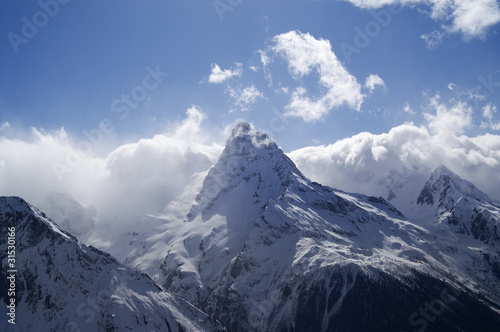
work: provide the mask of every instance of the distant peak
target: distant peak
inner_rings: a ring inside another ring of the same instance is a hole
[[[454,202],[463,197],[468,197],[477,201],[490,201],[489,197],[478,189],[470,182],[460,177],[445,166],[441,165],[435,170],[431,174],[430,178],[425,184],[417,200],[417,204],[423,204],[434,205],[435,201],[439,200],[441,205],[444,200],[450,200]]]

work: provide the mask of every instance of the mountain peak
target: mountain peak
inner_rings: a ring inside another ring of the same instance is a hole
[[[417,200],[417,204],[421,204],[434,205],[436,199],[439,203],[439,206],[446,206],[459,200],[463,197],[477,201],[489,202],[491,200],[488,196],[478,189],[470,182],[461,178],[456,174],[443,165],[434,170],[431,174],[430,178],[425,184]]]
[[[280,195],[292,178],[296,176],[303,178],[301,173],[294,164],[267,134],[256,131],[252,125],[246,122],[240,122],[233,130],[218,161],[210,170],[204,181],[202,190],[196,198],[197,207],[189,213],[193,216],[194,210],[204,210],[212,205],[215,200],[241,186],[249,184],[244,191],[251,191],[250,197],[258,197],[254,202],[265,202]]]
[[[444,165],[442,164],[434,170],[432,174],[439,175],[450,175],[458,177],[455,173],[454,173],[448,168]]]
[[[278,146],[270,139],[266,133],[257,132],[251,124],[246,122],[239,122],[232,131],[231,135],[227,141],[224,151],[222,155],[228,154],[239,155],[247,155],[255,152],[255,148],[264,148],[268,150],[275,149],[279,150]]]
[[[242,121],[238,123],[232,131],[232,137],[238,136],[238,135],[242,134],[246,134],[255,131],[253,127],[250,123],[243,121]]]
[[[425,184],[417,200],[417,204],[431,206],[438,220],[439,224],[446,224],[454,232],[465,236],[472,235],[475,239],[487,244],[497,244],[500,240],[500,232],[498,226],[500,212],[500,208],[484,193],[478,189],[470,182],[462,179],[444,166],[441,166],[431,174],[430,178]]]

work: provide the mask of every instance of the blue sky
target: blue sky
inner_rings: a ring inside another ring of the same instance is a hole
[[[39,127],[49,130],[63,127],[73,135],[80,135],[82,130],[95,128],[103,117],[116,121],[118,136],[150,136],[158,132],[167,122],[180,119],[192,104],[202,107],[210,123],[228,123],[236,118],[248,119],[263,129],[272,117],[272,108],[280,110],[286,105],[286,98],[270,91],[280,84],[291,87],[297,85],[287,72],[285,63],[275,64],[274,85],[271,90],[261,74],[252,72],[248,66],[262,66],[257,51],[265,49],[272,37],[293,30],[311,34],[315,39],[329,39],[333,51],[346,68],[361,83],[372,72],[384,79],[386,89],[378,90],[364,100],[360,112],[344,107],[332,110],[325,118],[314,124],[305,123],[299,118],[289,118],[294,132],[293,138],[283,132],[275,137],[287,151],[318,142],[326,144],[361,131],[381,133],[404,121],[421,122],[420,108],[428,103],[422,93],[440,93],[453,98],[455,93],[446,88],[451,82],[463,89],[471,89],[481,84],[477,77],[486,77],[500,69],[500,39],[494,25],[483,40],[477,37],[465,43],[461,34],[450,35],[435,49],[429,50],[420,35],[436,30],[442,22],[436,21],[412,8],[397,9],[386,26],[382,26],[368,10],[360,9],[350,3],[333,1],[242,1],[238,6],[221,7],[222,22],[216,10],[216,1],[130,1],[72,1],[59,7],[58,12],[25,44],[19,44],[17,54],[6,36],[10,31],[22,36],[23,16],[33,22],[33,16],[42,9],[35,1],[2,1],[0,93],[1,120],[24,127]],[[225,84],[214,86],[200,82],[210,74],[212,63],[224,69],[231,68],[236,63],[242,63],[244,73],[239,80],[242,85],[253,84],[266,95],[247,112],[228,112],[230,108]],[[115,113],[111,112],[111,103],[140,83],[147,72],[144,68],[157,66],[170,75],[157,88],[148,93],[148,101],[140,103],[124,121],[117,121]],[[355,36],[371,28],[375,35],[356,44]],[[403,112],[406,102],[418,113],[412,116]],[[496,91],[489,98],[491,103],[498,104],[500,94]],[[313,76],[308,81],[313,91],[318,88]],[[355,48],[360,52],[349,53]]]
[[[107,158],[110,153],[124,144],[175,130],[186,118],[186,111],[194,106],[204,117],[200,125],[206,135],[223,130],[239,120],[251,121],[258,129],[267,130],[286,153],[310,146],[330,145],[363,132],[379,135],[406,123],[425,127],[436,137],[438,130],[455,126],[447,115],[457,115],[458,126],[452,134],[471,138],[488,135],[496,139],[500,131],[500,37],[499,33],[500,11],[496,0],[475,1],[472,8],[466,0],[448,1],[448,7],[439,7],[440,2],[416,0],[403,7],[395,0],[308,1],[304,0],[287,1],[223,0],[92,1],[62,0],[18,1],[9,0],[0,2],[0,135],[3,141],[36,142],[31,128],[36,127],[41,136],[56,137],[61,127],[73,147],[86,138],[85,134],[105,124],[113,127],[89,153],[93,157]],[[293,114],[291,105],[294,93],[302,89],[306,92],[294,100],[303,106],[305,100],[313,103],[327,97],[321,114],[309,119],[299,110]],[[317,47],[322,48],[326,59],[306,65],[297,62],[293,74],[292,46],[302,56]],[[338,80],[339,71],[345,80],[353,79],[360,89],[351,89],[334,100],[327,93],[337,94],[347,81]],[[217,84],[209,79],[218,69],[228,75]],[[369,88],[364,84],[371,74],[379,83]],[[439,104],[444,107],[445,119],[437,124]],[[224,144],[219,135],[213,135],[213,143]],[[279,36],[291,38],[278,46]],[[267,65],[262,62],[263,54],[271,60]],[[122,99],[134,94],[128,105]],[[340,68],[329,72],[334,63]]]

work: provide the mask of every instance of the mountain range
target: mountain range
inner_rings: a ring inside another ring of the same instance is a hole
[[[386,198],[346,192],[310,181],[266,134],[258,132],[248,123],[240,123],[234,128],[218,161],[208,172],[200,173],[177,199],[156,216],[134,216],[118,225],[118,221],[96,222],[98,212],[63,195],[52,194],[44,203],[49,217],[20,198],[6,197],[0,199],[0,221],[2,228],[15,227],[17,247],[17,314],[22,328],[29,330],[36,325],[40,331],[74,328],[84,330],[114,330],[263,331],[497,331],[500,321],[500,206],[472,184],[442,166],[434,171],[402,212]],[[7,240],[0,239],[2,270],[0,283],[7,283]],[[114,256],[83,243],[96,245]],[[3,302],[8,303],[8,294],[2,294]]]

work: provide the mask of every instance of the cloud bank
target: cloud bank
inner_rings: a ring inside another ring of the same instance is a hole
[[[431,172],[442,163],[460,176],[472,182],[494,199],[500,199],[500,136],[489,134],[473,137],[468,137],[462,133],[471,126],[471,109],[459,102],[448,105],[440,101],[439,95],[430,100],[430,112],[425,115],[426,123],[422,126],[417,126],[412,123],[408,123],[394,127],[387,133],[377,135],[365,132],[338,141],[330,145],[307,147],[293,151],[289,155],[305,175],[318,182],[344,190],[380,196],[389,198],[395,194],[402,200],[416,200],[417,197],[406,197],[419,191]]]
[[[99,212],[118,214],[126,214],[159,213],[168,203],[179,195],[193,176],[205,171],[216,161],[222,149],[221,145],[213,143],[214,138],[205,138],[201,126],[205,116],[199,108],[192,107],[186,111],[186,119],[177,125],[169,132],[133,143],[120,146],[104,157],[88,155],[77,149],[64,129],[48,133],[33,127],[30,140],[0,138],[0,195],[14,195],[23,197],[34,204],[39,204],[50,192],[64,192],[83,204],[95,206]],[[60,164],[68,167],[63,174],[58,174],[54,166]]]
[[[203,179],[203,175],[216,161],[223,148],[220,143],[228,137],[231,127],[226,127],[217,135],[208,133],[201,127],[206,115],[198,108],[194,106],[187,110],[185,119],[169,131],[134,143],[122,145],[102,157],[83,154],[63,129],[48,133],[38,129],[32,129],[30,140],[0,138],[0,195],[18,195],[37,205],[50,192],[66,192],[73,198],[87,206],[94,205],[100,213],[111,213],[115,215],[158,214],[170,203],[174,203]],[[344,190],[391,198],[396,206],[406,212],[397,202],[413,201],[431,172],[442,163],[460,176],[471,181],[494,199],[500,199],[500,135],[487,134],[470,138],[464,134],[472,125],[471,108],[457,100],[445,104],[438,95],[430,99],[428,110],[424,115],[425,123],[421,127],[411,123],[400,124],[384,134],[361,133],[325,146],[311,146],[292,151],[289,155],[305,175],[318,182]],[[60,182],[53,167],[55,162],[64,162],[70,156],[80,156],[80,162],[63,176]],[[496,108],[490,104],[483,108],[483,121],[491,120]]]

